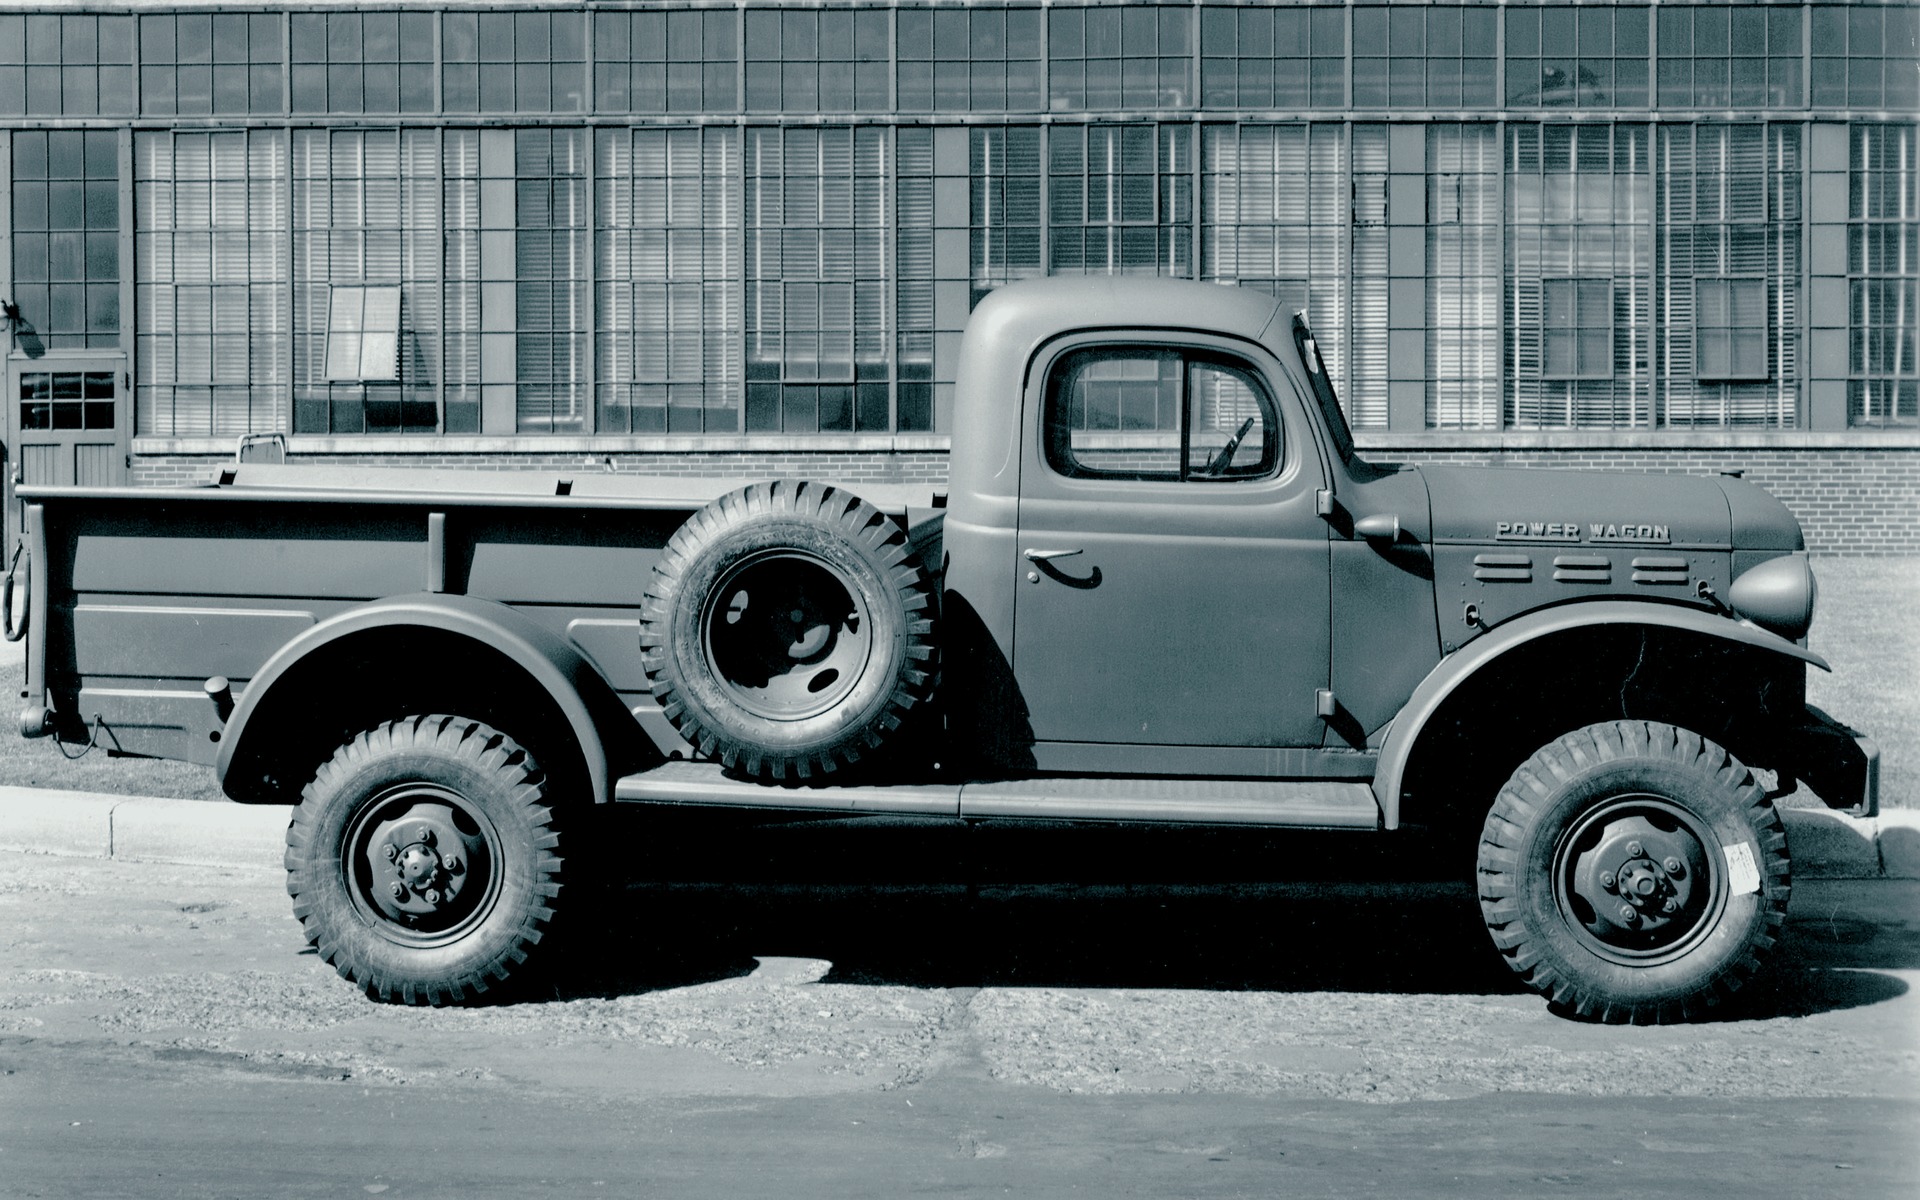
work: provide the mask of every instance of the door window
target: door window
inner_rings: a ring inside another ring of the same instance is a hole
[[[1271,397],[1250,365],[1229,357],[1195,351],[1143,347],[1090,349],[1071,353],[1058,360],[1050,377],[1044,414],[1048,464],[1067,476],[1170,481],[1223,481],[1272,475],[1280,460],[1280,428]]]
[[[19,428],[23,430],[112,430],[115,425],[113,372],[58,371],[54,372],[22,372],[19,377]]]

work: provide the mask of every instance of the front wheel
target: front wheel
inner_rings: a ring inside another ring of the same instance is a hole
[[[1789,856],[1782,819],[1748,769],[1720,746],[1690,731],[1655,722],[1621,721],[1592,725],[1564,736],[1535,753],[1502,788],[1484,824],[1478,852],[1478,889],[1484,920],[1511,968],[1564,1012],[1603,1021],[1653,1023],[1697,1018],[1752,977],[1781,934],[1790,890]]]
[[[438,713],[388,721],[349,740],[321,767],[291,815],[285,864],[296,916],[321,958],[375,999],[411,1004],[442,1004],[470,999],[506,981],[522,967],[552,921],[563,868],[543,773],[526,750],[485,723]]]

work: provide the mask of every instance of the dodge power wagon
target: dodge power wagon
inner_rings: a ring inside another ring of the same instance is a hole
[[[1829,806],[1865,815],[1877,807],[1877,749],[1804,699],[1816,587],[1796,520],[1770,495],[1741,479],[1383,465],[1359,457],[1308,323],[1255,291],[1176,281],[1074,278],[1009,285],[980,302],[961,343],[946,490],[799,480],[678,481],[615,475],[238,464],[197,489],[22,488],[26,556],[6,588],[28,645],[22,733],[211,765],[234,801],[292,805],[285,861],[295,914],[318,953],[375,999],[441,1005],[525,980],[568,917],[593,805],[731,806],[829,815],[1306,827],[1458,838],[1496,952],[1562,1013],[1603,1021],[1668,1021],[1695,1017],[1751,978],[1781,935],[1792,875],[1777,798],[1803,782]]]

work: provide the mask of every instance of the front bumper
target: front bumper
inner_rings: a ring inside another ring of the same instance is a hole
[[[1880,750],[1870,737],[1836,720],[1815,706],[1807,705],[1805,722],[1788,732],[1788,758],[1795,776],[1810,787],[1827,806],[1860,818],[1878,815]]]

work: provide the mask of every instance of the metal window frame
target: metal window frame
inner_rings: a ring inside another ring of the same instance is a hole
[[[1765,316],[1770,307],[1768,300],[1768,278],[1763,275],[1745,274],[1693,275],[1694,379],[1703,383],[1765,382],[1774,378],[1770,363],[1773,356],[1772,329]],[[1762,318],[1758,325],[1740,323],[1732,319],[1734,286],[1744,284],[1756,285],[1760,290]],[[1721,287],[1726,292],[1728,320],[1723,324],[1707,324],[1701,320],[1702,305],[1700,299],[1703,288]],[[1707,336],[1724,337],[1728,343],[1727,371],[1710,373],[1704,369],[1700,347]],[[1760,361],[1756,368],[1740,369],[1736,355],[1737,334],[1759,332],[1763,337]]]

